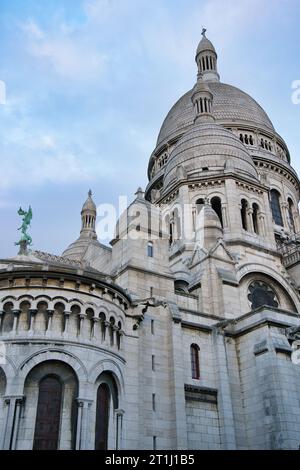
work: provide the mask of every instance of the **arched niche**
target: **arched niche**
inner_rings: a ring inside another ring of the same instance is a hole
[[[62,361],[52,360],[47,360],[33,367],[26,376],[24,387],[25,404],[20,423],[19,436],[17,446],[18,449],[53,450],[59,449],[70,450],[75,448],[77,417],[78,380],[75,372],[70,365]]]

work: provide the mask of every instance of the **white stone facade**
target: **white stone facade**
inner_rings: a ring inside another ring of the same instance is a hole
[[[81,212],[82,226],[80,236],[60,257],[32,251],[0,262],[0,449],[19,449],[298,449],[300,444],[300,367],[295,352],[300,335],[300,254],[299,179],[291,166],[288,148],[261,107],[250,97],[236,88],[220,83],[215,49],[205,34],[197,49],[198,80],[195,87],[175,104],[163,124],[156,147],[149,161],[149,183],[145,192],[138,190],[135,200],[120,218],[110,248],[99,244],[95,231],[96,207],[90,194]]]

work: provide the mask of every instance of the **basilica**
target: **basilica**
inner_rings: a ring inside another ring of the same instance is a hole
[[[7,450],[85,450],[170,449],[179,450],[214,449],[298,449],[300,444],[300,221],[298,209],[300,182],[292,166],[288,147],[261,106],[244,91],[220,81],[216,50],[204,31],[196,52],[197,75],[194,87],[180,98],[167,114],[159,133],[156,146],[149,159],[147,188],[138,189],[132,202],[119,218],[109,247],[99,242],[96,229],[97,210],[91,190],[81,209],[81,234],[60,255],[31,250],[28,238],[21,241],[19,254],[12,258],[0,260],[0,448]]]

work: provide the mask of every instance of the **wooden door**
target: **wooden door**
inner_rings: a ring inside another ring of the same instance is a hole
[[[98,389],[97,395],[96,418],[95,443],[95,450],[107,450],[108,432],[109,418],[109,414],[110,396],[109,387],[105,384],[101,384]]]
[[[62,393],[62,385],[57,377],[48,376],[41,380],[39,387],[39,392],[35,431],[33,449],[36,450],[57,450],[58,448],[61,415]]]

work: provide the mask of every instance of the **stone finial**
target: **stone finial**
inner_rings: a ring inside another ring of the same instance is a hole
[[[91,198],[93,193],[92,192],[91,188],[88,192],[88,196]]]

